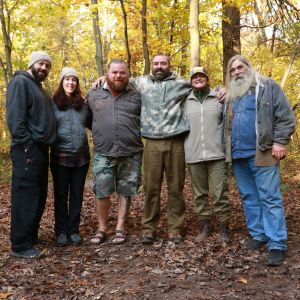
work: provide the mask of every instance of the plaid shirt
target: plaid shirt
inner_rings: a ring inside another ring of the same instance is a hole
[[[51,161],[59,165],[66,167],[80,167],[90,162],[90,156],[89,152],[82,152],[74,154],[69,152],[59,152],[57,153],[51,153]]]

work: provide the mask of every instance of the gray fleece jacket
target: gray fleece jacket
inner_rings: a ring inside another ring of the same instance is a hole
[[[225,148],[223,138],[223,127],[224,123],[223,108],[223,104],[220,103],[217,98],[218,93],[211,89],[209,93],[202,104],[197,100],[193,92],[190,93],[185,104],[185,113],[190,125],[190,132],[185,141],[185,157],[187,163],[195,163],[203,161],[217,160],[225,158]]]

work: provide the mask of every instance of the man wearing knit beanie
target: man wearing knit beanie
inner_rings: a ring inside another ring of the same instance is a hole
[[[51,98],[42,87],[41,83],[49,74],[51,67],[51,58],[46,52],[40,51],[34,51],[30,56],[27,70],[17,71],[14,75],[8,86],[6,108],[6,119],[11,137],[12,179],[11,202],[11,231],[10,236],[11,242],[12,256],[22,258],[36,258],[41,256],[42,252],[33,247],[38,241],[38,231],[40,222],[44,209],[47,195],[48,177],[48,147],[56,140],[56,123],[52,109]]]
[[[42,51],[33,51],[30,56],[28,64],[28,71],[35,79],[35,80],[39,82],[44,80],[48,75],[50,71],[52,62],[51,58],[46,52]]]

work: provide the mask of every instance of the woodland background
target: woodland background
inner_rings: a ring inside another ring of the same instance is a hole
[[[133,76],[149,73],[151,57],[158,52],[168,53],[171,57],[174,71],[188,79],[190,66],[201,64],[209,70],[212,87],[223,83],[224,69],[229,58],[236,53],[241,53],[250,59],[256,69],[263,74],[271,77],[281,84],[289,98],[297,118],[299,119],[300,85],[300,29],[299,0],[239,0],[235,1],[217,0],[132,0],[124,1],[90,0],[0,0],[0,221],[0,299],[209,299],[300,299],[300,165],[298,132],[294,134],[289,149],[289,155],[282,163],[282,190],[288,230],[288,249],[285,263],[280,268],[267,268],[264,264],[267,253],[265,248],[254,253],[245,249],[244,245],[247,235],[240,198],[232,176],[228,177],[230,192],[229,198],[232,208],[230,223],[231,244],[227,245],[220,243],[216,229],[205,243],[197,243],[198,219],[193,209],[192,190],[188,173],[186,180],[184,194],[187,205],[187,212],[184,228],[184,242],[177,246],[167,241],[166,203],[167,190],[164,182],[161,195],[162,215],[158,230],[158,240],[153,246],[143,247],[140,242],[140,226],[143,209],[143,191],[132,203],[127,228],[130,240],[122,246],[111,245],[110,240],[114,233],[117,204],[113,205],[109,221],[109,241],[101,246],[90,245],[89,240],[97,228],[97,222],[94,211],[94,199],[90,175],[86,184],[80,231],[84,241],[82,246],[56,247],[53,229],[53,190],[50,182],[46,209],[41,223],[40,237],[43,242],[39,247],[46,254],[43,259],[31,261],[17,260],[10,257],[9,229],[10,225],[10,184],[9,135],[5,122],[5,96],[7,85],[15,70],[26,69],[30,51],[45,49],[53,58],[53,67],[44,85],[52,93],[58,85],[60,69],[65,66],[72,66],[78,71],[83,91],[87,90],[98,76],[103,73],[110,58],[122,57],[127,61]]]
[[[282,85],[292,104],[296,113],[300,99],[300,61],[299,57],[300,41],[300,17],[298,0],[195,0],[90,0],[0,0],[0,21],[1,26],[0,43],[0,154],[6,154],[9,148],[9,136],[5,122],[5,95],[7,85],[14,71],[27,68],[28,57],[33,50],[46,50],[53,58],[53,67],[45,85],[51,93],[57,87],[59,73],[63,66],[72,66],[78,71],[81,81],[81,86],[84,92],[89,88],[98,75],[105,72],[107,62],[112,58],[123,57],[127,62],[133,76],[150,73],[152,55],[160,52],[170,54],[174,72],[188,79],[190,67],[200,64],[207,68],[211,75],[211,85],[215,86],[223,83],[223,72],[229,58],[236,53],[241,53],[250,59],[256,69],[263,74],[271,77]]]

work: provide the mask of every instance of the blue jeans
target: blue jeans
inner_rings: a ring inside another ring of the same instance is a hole
[[[279,164],[268,167],[257,167],[255,164],[255,157],[246,158],[233,160],[233,169],[239,191],[242,197],[244,212],[248,229],[250,234],[253,239],[261,241],[266,241],[269,250],[273,249],[286,250],[287,247],[286,242],[287,237],[284,211],[280,189],[280,171]]]

